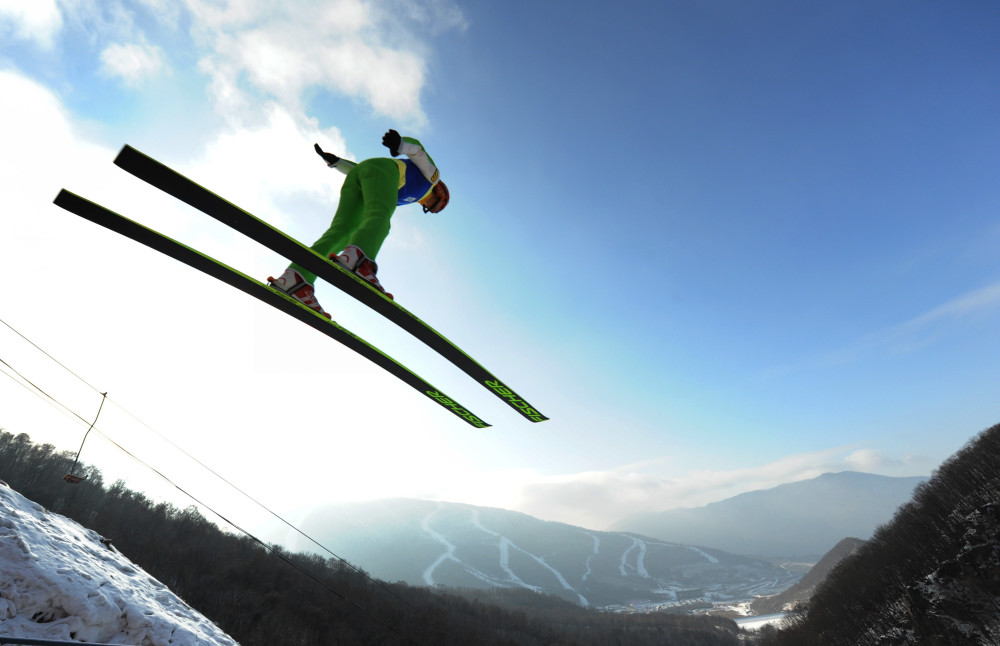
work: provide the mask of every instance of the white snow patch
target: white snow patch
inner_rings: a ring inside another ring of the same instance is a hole
[[[436,585],[433,574],[437,567],[446,561],[451,561],[456,563],[472,576],[491,585],[502,586],[505,582],[497,579],[466,564],[454,555],[456,546],[443,535],[431,528],[430,523],[432,519],[440,510],[441,506],[427,515],[421,522],[421,527],[436,541],[444,546],[445,552],[436,559],[422,574],[425,584],[432,587]]]
[[[430,526],[431,519],[440,509],[440,507],[422,519],[421,524],[422,529],[429,534],[436,541],[442,544],[445,548],[445,552],[436,559],[422,574],[424,582],[429,586],[435,586],[433,575],[434,570],[442,563],[447,560],[459,561],[454,555],[456,546],[439,533],[433,530]]]
[[[235,646],[236,642],[156,580],[122,555],[99,535],[66,518],[50,512],[0,482],[0,634],[10,637],[96,642],[108,644],[141,644],[145,646]]]
[[[484,527],[480,522],[478,510],[472,509],[472,521],[474,526],[482,531],[499,539],[500,567],[507,575],[509,580],[522,587],[529,588],[536,591],[540,591],[542,589],[525,583],[509,566],[510,547],[519,548],[509,539]]]
[[[588,532],[587,535],[591,537],[594,543],[594,548],[592,554],[588,556],[585,564],[586,566],[586,571],[582,577],[582,581],[586,581],[592,572],[591,563],[593,558],[598,555],[600,547],[600,538],[596,535]]]
[[[647,546],[645,542],[635,537],[626,537],[632,539],[632,545],[622,554],[619,571],[622,576],[628,576],[627,567],[627,562],[629,554],[634,550],[638,550],[635,569],[637,574],[644,578],[651,578],[644,564],[644,560],[647,550]]]
[[[515,549],[530,557],[552,573],[563,588],[576,594],[580,602],[585,607],[590,605],[587,599],[573,588],[561,573],[550,565],[541,557],[535,555],[519,547],[509,539],[483,526],[480,521],[478,510],[473,508],[473,525],[482,531],[498,538],[501,551],[501,565],[511,578],[524,587],[541,592],[541,588],[524,583],[509,567],[509,548]]]
[[[699,554],[711,563],[716,564],[720,563],[719,559],[718,559],[703,551],[695,547],[689,546],[685,546],[689,549]]]

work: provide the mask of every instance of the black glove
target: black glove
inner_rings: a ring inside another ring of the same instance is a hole
[[[396,130],[390,129],[383,137],[382,141],[383,145],[389,148],[390,154],[394,157],[399,155],[399,150],[402,143],[402,138]]]
[[[317,153],[321,156],[328,166],[332,166],[338,162],[340,158],[332,153],[324,152],[317,143],[314,146]]]

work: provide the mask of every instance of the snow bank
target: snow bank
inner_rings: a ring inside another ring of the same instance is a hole
[[[234,641],[203,616],[196,612],[163,585],[128,560],[97,534],[64,517],[51,513],[11,489],[0,481],[0,636],[153,646],[236,645]]]

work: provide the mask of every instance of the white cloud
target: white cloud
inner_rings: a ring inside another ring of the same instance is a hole
[[[900,331],[907,332],[928,326],[939,321],[963,319],[986,312],[992,309],[1000,308],[1000,281],[991,285],[961,295],[915,318],[900,326]]]
[[[749,491],[772,488],[781,484],[814,478],[824,473],[853,470],[897,476],[927,473],[933,467],[927,459],[913,456],[895,460],[870,449],[831,448],[827,450],[788,456],[764,465],[736,470],[698,471],[671,477],[649,472],[654,463],[608,471],[578,473],[536,479],[521,485],[519,501],[512,508],[544,519],[560,521],[595,529],[604,529],[631,514],[652,512],[681,507],[698,507]]]
[[[162,50],[158,47],[132,43],[128,44],[120,44],[116,43],[108,46],[103,50],[100,56],[104,73],[110,76],[121,78],[127,85],[133,86],[137,85],[146,78],[155,76],[165,69],[164,59]]]
[[[872,449],[859,449],[846,456],[845,461],[851,469],[864,472],[881,473],[903,472],[916,464],[927,461],[919,456],[908,455],[900,459],[891,458]]]
[[[0,101],[0,123],[17,126],[5,128],[3,150],[0,156],[0,182],[9,183],[4,192],[7,208],[27,206],[32,198],[49,193],[48,201],[55,197],[55,192],[51,190],[52,177],[81,162],[77,154],[93,155],[98,149],[81,141],[70,125],[70,118],[60,101],[50,90],[32,80],[11,71],[0,71],[0,96],[12,99]],[[64,146],[73,145],[70,153]],[[83,170],[88,167],[90,163],[84,163]]]
[[[257,107],[273,99],[289,110],[304,115],[302,103],[307,90],[320,88],[368,103],[376,113],[395,121],[400,128],[419,129],[428,122],[420,97],[429,79],[431,39],[446,31],[466,28],[465,18],[454,0],[300,0],[292,4],[278,0],[114,0],[105,4],[90,0],[34,0],[0,0],[0,36],[9,31],[17,38],[28,39],[50,49],[64,21],[86,30],[101,48],[100,61],[102,72],[134,85],[167,69],[163,48],[145,42],[146,36],[137,21],[140,11],[150,12],[170,29],[189,22],[182,19],[181,10],[189,13],[192,39],[201,57],[200,69],[210,77],[210,91],[223,118],[251,123],[262,117]]]
[[[0,0],[0,38],[5,38],[5,34],[8,28],[13,32],[14,38],[31,41],[48,50],[53,46],[55,37],[63,24],[62,15],[57,4],[56,0]]]
[[[312,149],[317,142],[326,150],[349,158],[345,139],[337,128],[321,130],[315,120],[302,120],[277,103],[269,102],[260,107],[264,114],[252,127],[236,128],[220,133],[206,145],[204,153],[190,164],[185,170],[220,194],[238,200],[240,206],[268,219],[271,223],[291,234],[298,234],[309,242],[320,235],[327,225],[338,200],[343,175],[326,167]],[[317,221],[312,221],[308,231],[297,231],[284,219],[290,216],[275,200],[292,197],[301,204],[299,211],[321,210],[325,214]]]
[[[428,63],[424,36],[444,29],[465,27],[461,12],[450,0],[426,3],[402,2],[389,6],[357,0],[305,0],[299,3],[232,1],[223,5],[205,0],[188,0],[188,7],[197,18],[202,36],[210,45],[211,52],[201,60],[201,69],[212,78],[212,92],[223,115],[245,118],[257,116],[253,108],[259,102],[250,91],[262,93],[297,111],[305,91],[316,86],[367,101],[376,112],[416,128],[427,122],[419,96],[426,82]],[[424,23],[437,17],[433,31]],[[404,21],[410,15],[420,17]]]
[[[926,346],[943,335],[953,332],[955,327],[968,321],[977,316],[984,316],[1000,308],[1000,281],[986,287],[963,294],[901,324],[878,333],[865,340],[864,345],[873,344],[898,354],[909,353]]]
[[[818,360],[821,365],[839,365],[848,364],[878,354],[906,355],[928,346],[944,336],[955,333],[978,317],[986,317],[1000,310],[1000,281],[985,287],[961,294],[914,317],[901,323],[869,333],[845,348],[829,353]]]
[[[461,10],[450,0],[392,0],[380,4],[383,13],[401,22],[419,25],[421,30],[432,34],[436,34],[446,30],[453,29],[463,30],[467,28],[467,23]]]
[[[157,22],[174,29],[178,26],[183,9],[182,3],[177,0],[139,0],[139,2],[155,14]]]

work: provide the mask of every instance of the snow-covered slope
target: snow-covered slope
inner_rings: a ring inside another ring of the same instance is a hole
[[[207,619],[192,609],[162,584],[137,567],[97,534],[64,517],[49,512],[0,482],[0,636],[154,646],[194,646],[233,645],[237,643]]]

